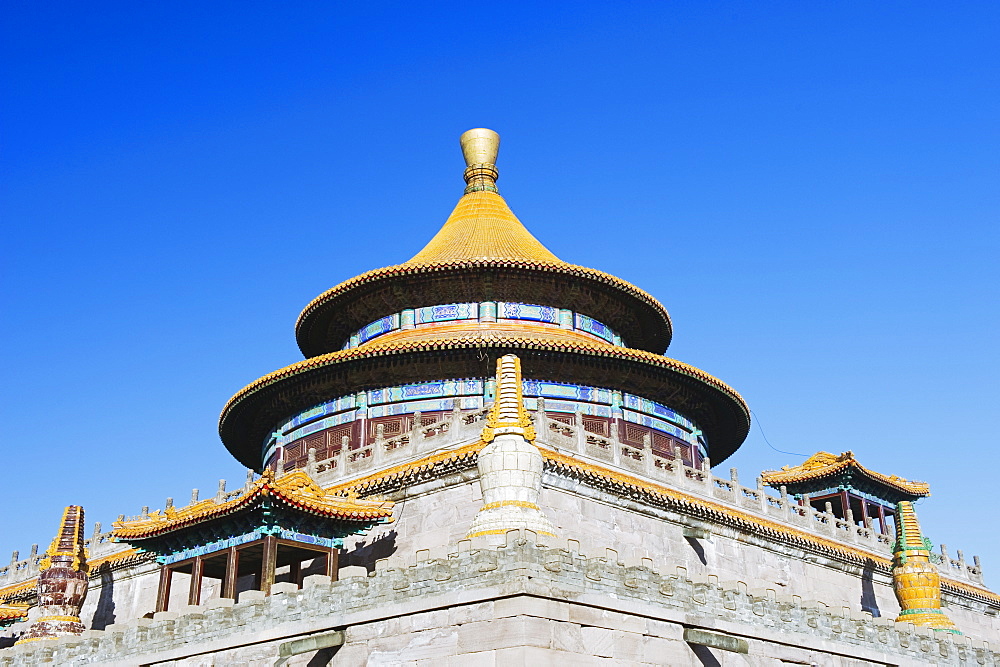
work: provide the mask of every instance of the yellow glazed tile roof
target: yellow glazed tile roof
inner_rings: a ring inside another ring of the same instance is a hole
[[[121,540],[144,539],[176,530],[186,526],[229,514],[244,508],[263,496],[270,496],[300,510],[338,520],[368,522],[391,520],[393,502],[389,501],[380,502],[359,500],[330,493],[317,485],[304,471],[298,470],[275,478],[273,471],[265,470],[263,475],[238,497],[222,503],[209,499],[178,509],[170,507],[137,520],[114,522],[114,537]]]
[[[0,603],[7,601],[21,593],[30,589],[34,589],[37,583],[37,577],[33,577],[32,579],[8,586],[0,589]]]
[[[836,455],[822,451],[813,455],[803,463],[795,467],[785,466],[780,470],[764,471],[761,476],[764,483],[773,486],[786,485],[818,479],[833,475],[852,467],[872,479],[908,495],[925,496],[930,495],[929,486],[926,482],[912,481],[893,475],[885,475],[866,468],[857,461],[851,451]]]
[[[359,346],[385,343],[390,344],[414,343],[422,341],[461,340],[480,340],[485,337],[494,339],[509,338],[523,339],[528,338],[570,345],[579,343],[599,346],[614,347],[612,344],[587,333],[548,325],[525,322],[511,323],[486,323],[475,321],[468,321],[408,329],[400,329],[380,336]]]
[[[522,224],[499,194],[487,191],[476,191],[463,196],[443,226],[421,251],[402,265],[437,264],[487,259],[518,259],[531,262],[562,263],[557,257],[540,243]]]

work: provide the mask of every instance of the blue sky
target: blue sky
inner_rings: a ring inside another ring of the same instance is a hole
[[[1000,553],[995,517],[998,376],[998,213],[1000,209],[1000,4],[978,3],[470,3],[227,3],[107,4],[11,2],[0,30],[4,248],[0,322],[5,388],[0,414],[6,427],[0,554],[50,541],[64,505],[83,503],[90,519],[105,522],[230,478],[237,485],[245,475],[217,440],[217,412],[244,383],[299,359],[292,328],[300,309],[322,290],[365,270],[406,260],[436,231],[463,190],[458,134],[481,125],[501,132],[500,189],[524,223],[560,258],[620,275],[664,302],[676,326],[669,354],[717,375],[743,393],[774,448],[803,454],[850,449],[875,470],[931,482],[933,496],[917,506],[928,537],[970,555]],[[768,447],[757,425],[732,462],[748,482],[758,471],[803,460]],[[988,581],[998,582],[996,557],[984,561]]]

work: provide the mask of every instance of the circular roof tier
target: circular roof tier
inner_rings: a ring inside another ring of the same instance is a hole
[[[666,350],[672,335],[671,322],[665,308],[649,294],[614,276],[592,269],[560,262],[544,262],[503,258],[452,260],[444,263],[407,263],[366,272],[331,289],[312,302],[302,313],[296,327],[297,341],[304,356],[311,357],[341,349],[352,333],[382,316],[406,309],[449,303],[500,301],[544,304],[566,308],[593,317],[620,333],[630,346],[656,353]]]
[[[460,140],[467,167],[465,171],[466,191],[442,227],[420,252],[403,264],[372,270],[344,282],[318,296],[303,310],[296,325],[296,336],[301,352],[308,358],[341,349],[351,334],[379,318],[406,309],[450,303],[496,301],[534,303],[569,309],[599,320],[619,332],[632,347],[658,353],[667,350],[673,331],[667,310],[651,295],[623,280],[603,272],[563,262],[526,229],[496,189],[499,136],[493,131],[480,128],[464,133]]]
[[[315,356],[264,376],[237,393],[221,412],[219,431],[226,448],[245,466],[260,470],[262,446],[278,423],[334,396],[399,384],[453,378],[491,377],[498,357],[514,353],[521,358],[524,378],[570,382],[622,390],[668,405],[695,421],[704,432],[713,464],[728,458],[745,439],[750,426],[749,410],[737,392],[718,379],[690,365],[643,350],[619,347],[594,341],[535,336],[531,331],[470,330],[433,338],[401,338]]]

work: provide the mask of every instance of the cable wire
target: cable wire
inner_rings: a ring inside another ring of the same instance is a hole
[[[752,409],[750,411],[754,421],[756,424],[766,444],[772,449],[777,452],[785,454],[799,456],[806,458],[810,455],[781,450],[773,446],[768,439],[762,428],[760,419]]]

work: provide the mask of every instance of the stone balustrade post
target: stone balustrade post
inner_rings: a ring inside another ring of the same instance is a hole
[[[218,485],[216,499],[219,503],[223,502],[226,494],[226,480],[220,479]]]
[[[673,448],[674,457],[673,460],[673,470],[677,486],[681,486],[684,482],[685,476],[683,457],[681,446],[675,444]]]
[[[199,489],[195,488],[194,488],[191,493],[190,504],[194,504],[198,502],[199,498]]]
[[[307,456],[306,473],[311,478],[315,477],[316,473],[316,449],[313,447],[309,447],[307,451]]]
[[[414,411],[413,420],[411,427],[410,438],[410,443],[414,451],[418,451],[423,439],[422,412],[420,411]]]

